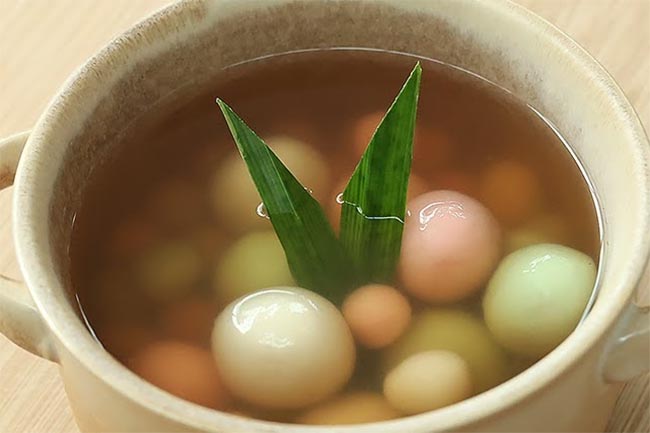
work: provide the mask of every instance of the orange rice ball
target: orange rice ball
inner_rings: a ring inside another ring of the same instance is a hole
[[[367,348],[375,349],[384,347],[395,341],[407,328],[411,318],[411,307],[406,297],[393,287],[379,284],[370,284],[359,288],[352,292],[345,300],[342,307],[343,315],[356,341]]]
[[[407,292],[419,299],[429,302],[454,302],[475,294],[487,280],[497,264],[500,255],[501,243],[501,234],[498,224],[487,208],[472,198],[457,192],[444,190],[428,192],[410,201],[408,205],[411,214],[407,217],[403,236],[400,263],[400,276]]]
[[[524,164],[518,161],[510,160],[502,160],[490,165],[482,175],[480,182],[480,197],[487,207],[492,211],[499,221],[509,226],[521,224],[540,209],[542,193],[540,183],[534,172]]]
[[[353,136],[353,142],[354,154],[360,157],[365,151],[374,133],[382,120],[385,113],[382,111],[377,111],[366,114],[360,117],[354,127]]]
[[[210,351],[178,341],[170,340],[162,340],[146,346],[135,356],[131,358],[129,367],[144,379],[164,390],[186,400],[208,407],[222,409],[227,405],[229,399]]]

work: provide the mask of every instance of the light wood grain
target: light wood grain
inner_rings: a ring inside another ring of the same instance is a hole
[[[143,16],[167,3],[167,0],[0,0],[0,137],[30,128],[48,101],[67,76],[94,51]],[[517,0],[557,25],[578,41],[606,67],[620,84],[636,108],[644,124],[650,126],[650,0]],[[31,355],[15,346],[0,335],[0,432],[77,432],[55,365]],[[620,399],[609,426],[610,431],[650,432],[650,393],[647,376],[627,386]],[[15,277],[20,277],[11,243],[10,204],[11,189],[0,193],[0,273]]]

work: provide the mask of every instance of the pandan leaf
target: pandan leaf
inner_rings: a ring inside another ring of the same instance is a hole
[[[300,286],[314,291],[336,303],[340,303],[345,295],[355,285],[355,276],[351,261],[337,238],[320,205],[265,143],[244,122],[228,105],[221,100],[217,100],[237,146],[246,164],[264,204],[267,213],[286,254],[288,263],[296,281]]]
[[[383,282],[390,282],[394,277],[400,253],[406,206],[407,190],[411,167],[413,148],[413,141],[421,75],[421,67],[418,62],[403,87],[379,125],[343,193],[343,202],[341,212],[340,239],[348,254],[352,258],[364,281]]]

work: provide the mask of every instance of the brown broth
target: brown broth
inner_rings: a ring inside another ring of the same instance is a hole
[[[212,211],[209,192],[210,179],[224,157],[236,149],[214,99],[218,96],[229,103],[262,138],[277,134],[292,136],[312,145],[325,157],[332,172],[330,202],[336,195],[335,186],[350,175],[359,158],[352,150],[355,123],[366,113],[386,110],[415,62],[413,56],[356,50],[335,50],[287,54],[230,67],[204,89],[188,89],[183,100],[164,100],[145,117],[135,122],[112,160],[98,170],[84,194],[83,206],[76,216],[70,255],[73,268],[73,285],[88,322],[105,348],[128,367],[136,350],[153,341],[174,338],[209,350],[211,325],[218,310],[223,307],[212,301],[214,268],[221,254],[239,235],[224,228]],[[422,60],[423,72],[417,126],[424,138],[416,142],[413,172],[425,180],[431,190],[468,181],[467,192],[481,200],[480,174],[493,162],[505,159],[518,161],[530,169],[542,189],[542,202],[536,215],[554,215],[566,234],[563,243],[598,259],[599,233],[595,207],[586,182],[560,137],[535,111],[502,89],[464,71],[434,61]],[[189,243],[200,258],[196,276],[181,298],[162,302],[146,294],[137,276],[139,259],[165,240]],[[349,387],[381,389],[381,383],[375,375],[378,354],[362,350],[356,374]],[[258,417],[290,421],[294,414],[278,413],[255,413]],[[480,316],[476,297],[461,306]],[[529,364],[512,358],[512,376]],[[502,221],[505,231],[513,226]]]

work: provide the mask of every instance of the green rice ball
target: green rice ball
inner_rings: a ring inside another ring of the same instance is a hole
[[[457,309],[440,309],[426,310],[414,318],[410,327],[400,339],[384,351],[382,362],[386,373],[411,356],[420,353],[435,350],[442,350],[452,352],[460,356],[468,365],[474,386],[474,392],[479,393],[499,384],[508,378],[508,363],[505,352],[500,348],[484,324],[477,318],[468,312]]]
[[[244,161],[238,152],[234,151],[219,166],[213,177],[210,191],[212,206],[220,222],[233,231],[242,232],[258,229],[270,228],[270,222],[257,214],[257,207],[262,201]],[[264,140],[289,169],[296,178],[318,198],[323,198],[323,194],[328,193],[330,186],[330,173],[326,161],[315,149],[300,141],[287,136],[275,136]]]
[[[582,316],[594,287],[597,269],[595,263],[589,256],[573,249],[557,244],[538,244],[515,251],[503,259],[489,282],[483,302],[483,307],[486,324],[497,340],[506,348],[517,354],[532,358],[540,358],[556,347],[573,331]]]
[[[136,271],[139,283],[145,293],[153,299],[162,302],[168,302],[180,298],[191,291],[200,278],[203,268],[203,262],[200,253],[194,248],[190,242],[171,240],[153,246],[141,256],[137,264]]]
[[[283,248],[274,231],[267,230],[258,232],[253,232],[243,236],[226,251],[218,265],[214,277],[214,288],[217,299],[224,303],[228,303],[242,296],[264,288],[278,286],[290,286],[295,285],[292,275],[288,266]]]

